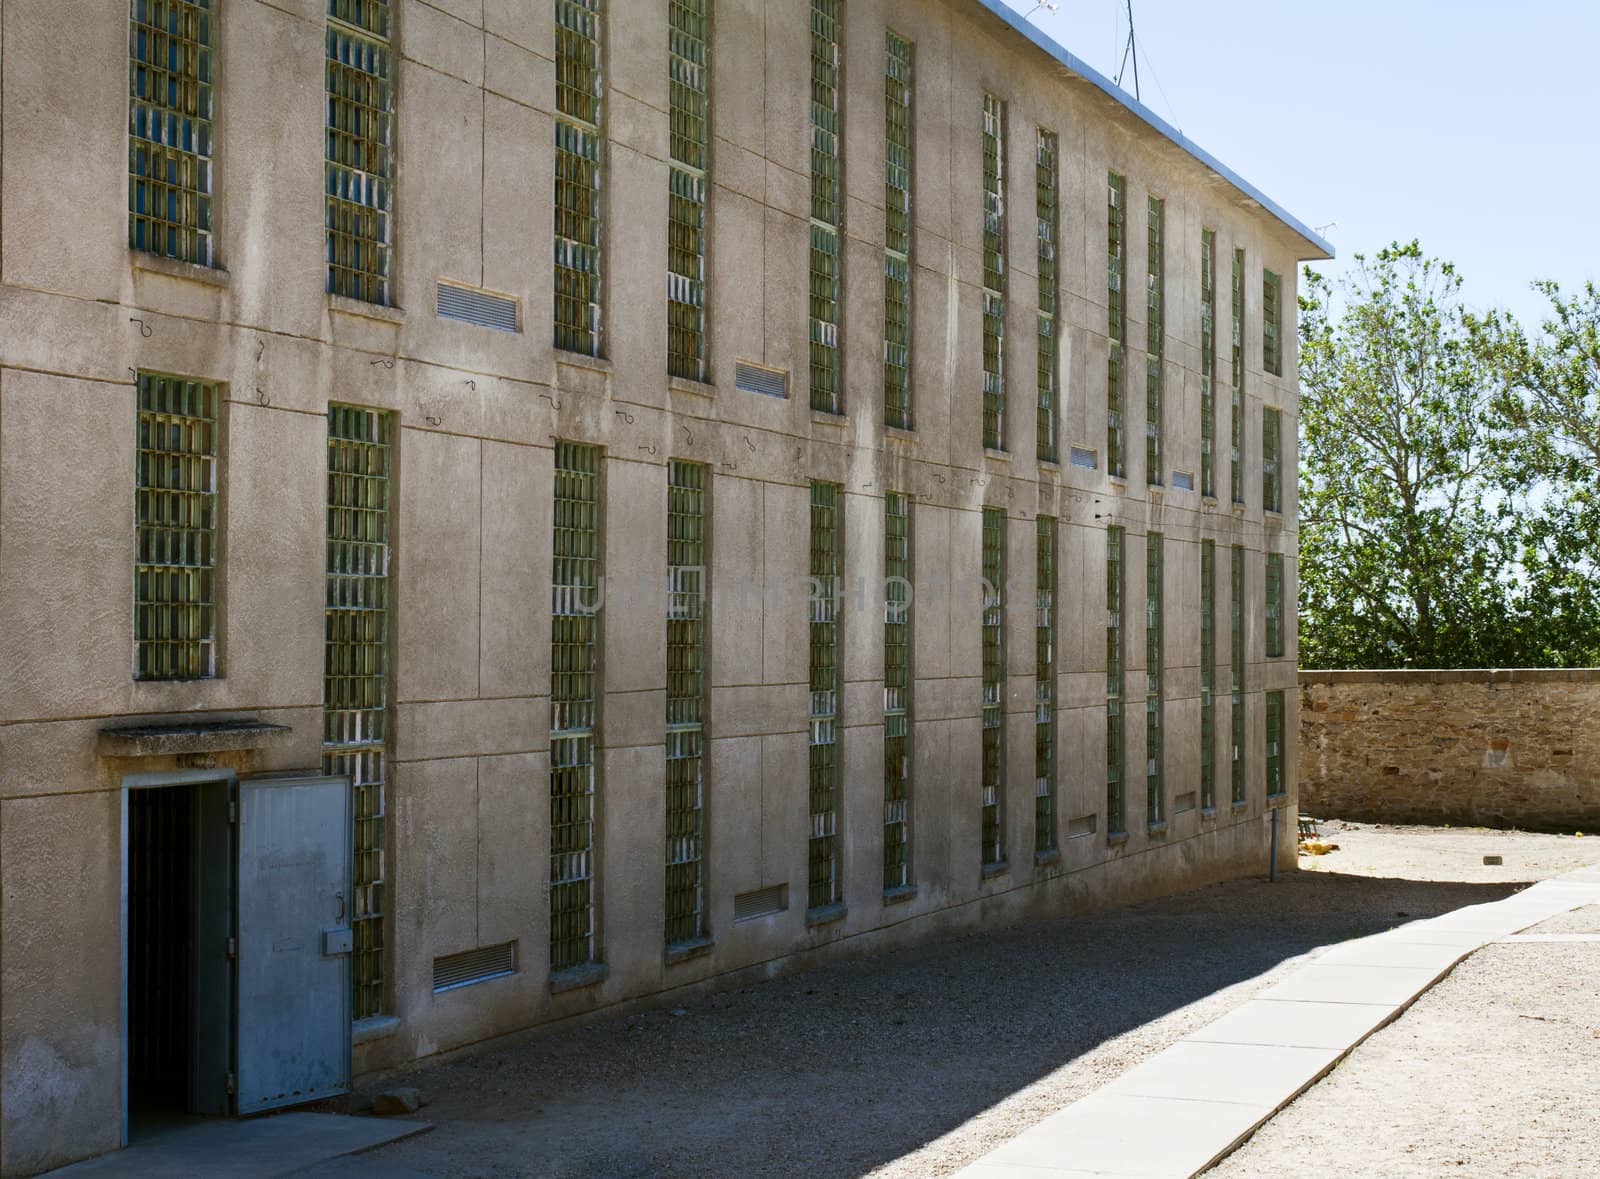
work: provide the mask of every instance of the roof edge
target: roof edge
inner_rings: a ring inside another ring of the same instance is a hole
[[[1264,209],[1321,254],[1306,255],[1301,261],[1330,260],[1337,256],[1331,244],[1279,204],[1106,77],[1076,57],[1057,41],[1032,24],[1002,0],[975,0],[979,5],[993,14],[1072,72],[1087,81]]]

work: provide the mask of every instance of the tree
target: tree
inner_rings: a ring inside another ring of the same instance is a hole
[[[1416,241],[1389,246],[1371,259],[1356,255],[1356,266],[1336,287],[1310,269],[1300,302],[1301,456],[1300,580],[1302,665],[1325,667],[1426,667],[1503,666],[1517,661],[1518,611],[1513,599],[1523,531],[1515,503],[1500,490],[1497,438],[1489,410],[1506,371],[1507,338],[1462,308],[1460,278],[1452,264],[1427,257]]]

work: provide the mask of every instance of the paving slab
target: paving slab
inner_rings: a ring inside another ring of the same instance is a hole
[[[1329,1049],[1344,1049],[1362,1039],[1391,1019],[1395,1012],[1392,1004],[1329,1003],[1256,999],[1247,1001],[1231,1012],[1184,1038],[1187,1042]]]
[[[1308,964],[1279,983],[1261,992],[1259,998],[1266,1000],[1293,1000],[1314,1002],[1400,1005],[1407,1002],[1443,975],[1447,967],[1394,967],[1323,964],[1319,961]]]
[[[1343,1046],[1314,1048],[1275,1045],[1196,1042],[1180,1042],[1125,1073],[1102,1088],[1101,1092],[1195,1101],[1222,1101],[1262,1108],[1269,1112],[1281,1104],[1284,1092],[1299,1092],[1333,1066],[1343,1053]]]
[[[1474,947],[1451,942],[1439,943],[1420,942],[1388,934],[1351,940],[1333,947],[1315,959],[1319,964],[1414,969],[1446,970],[1453,966]]]
[[[341,1156],[367,1150],[431,1129],[427,1122],[300,1112],[246,1119],[199,1120],[158,1134],[124,1149],[48,1173],[66,1179],[269,1179],[289,1175]]]

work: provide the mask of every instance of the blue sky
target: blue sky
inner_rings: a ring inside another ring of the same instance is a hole
[[[1372,253],[1391,240],[1420,237],[1426,251],[1455,261],[1465,277],[1469,305],[1508,307],[1533,327],[1544,301],[1527,289],[1532,278],[1553,277],[1569,288],[1600,275],[1600,56],[1600,4],[1590,0],[1524,0],[1519,4],[1461,0],[1212,0],[1134,0],[1144,102],[1311,226],[1339,223],[1326,233],[1345,263],[1353,252]],[[1126,0],[1059,0],[1058,11],[1034,13],[1034,22],[1091,66],[1114,78],[1126,36]],[[1034,0],[1005,0],[1024,13]]]

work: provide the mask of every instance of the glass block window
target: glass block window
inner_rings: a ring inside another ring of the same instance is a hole
[[[1200,404],[1201,492],[1203,497],[1211,498],[1216,496],[1216,415],[1215,392],[1216,362],[1216,236],[1213,230],[1203,228],[1201,267],[1201,379]]]
[[[1264,587],[1265,657],[1271,659],[1283,658],[1284,650],[1284,630],[1283,605],[1284,561],[1282,553],[1268,552],[1265,556]]]
[[[840,103],[842,63],[840,48],[842,0],[811,0],[811,107],[810,396],[811,409],[834,414],[842,412],[840,342],[841,240],[840,229],[842,216]]]
[[[885,425],[903,429],[912,429],[910,352],[911,326],[912,156],[911,126],[913,85],[912,44],[890,30],[886,34],[885,90],[886,106],[885,202],[886,218],[885,261],[884,390]]]
[[[1280,276],[1270,271],[1264,271],[1263,313],[1263,338],[1264,368],[1270,374],[1281,377],[1283,372],[1282,308]]]
[[[215,18],[212,0],[132,0],[129,43],[129,247],[205,266],[212,265],[212,140]]]
[[[883,862],[885,891],[910,885],[909,838],[911,779],[911,743],[910,726],[912,679],[910,670],[912,557],[909,500],[905,495],[891,492],[885,496],[885,690],[884,837]]]
[[[670,0],[668,49],[670,150],[668,209],[668,271],[667,282],[668,370],[670,375],[697,381],[706,379],[705,279],[708,142],[708,88],[709,80],[707,0]]]
[[[1265,765],[1266,793],[1269,798],[1282,797],[1286,792],[1283,764],[1284,752],[1285,693],[1281,690],[1266,693],[1265,738]]]
[[[327,126],[325,182],[326,188],[327,288],[330,293],[377,304],[389,304],[392,298],[390,270],[393,151],[393,50],[391,44],[391,8],[387,0],[327,0],[326,51]]]
[[[665,940],[668,945],[694,941],[705,936],[702,864],[703,856],[703,727],[705,716],[706,661],[705,628],[707,468],[700,464],[675,460],[668,463],[668,501],[667,534],[668,562],[666,732],[666,917]]]
[[[986,92],[983,99],[984,228],[983,247],[983,446],[992,449],[1004,449],[1006,428],[1005,411],[1006,398],[1003,348],[1006,314],[1005,296],[1007,231],[1005,201],[1006,168],[1005,102]]]
[[[1165,328],[1164,322],[1165,282],[1164,270],[1165,202],[1151,196],[1147,210],[1147,358],[1146,471],[1148,484],[1159,485],[1162,481],[1162,444]]]
[[[137,376],[136,551],[134,574],[134,676],[141,680],[185,680],[209,678],[216,674],[217,578],[217,414],[222,392],[217,384],[140,371]]]
[[[1164,538],[1160,533],[1149,533],[1146,542],[1146,735],[1147,819],[1151,824],[1164,820],[1163,775],[1163,743],[1164,699],[1163,684],[1164,598],[1163,594]]]
[[[1035,854],[1047,853],[1056,849],[1056,784],[1055,675],[1056,605],[1055,601],[1057,522],[1053,517],[1039,516],[1036,522],[1036,665]]]
[[[1111,172],[1108,179],[1108,332],[1110,340],[1107,392],[1107,473],[1115,478],[1125,476],[1124,408],[1126,327],[1126,182],[1123,176]]]
[[[558,440],[555,457],[553,516],[550,832],[550,970],[570,969],[594,961],[594,884],[595,746],[600,548],[600,450],[596,447]]]
[[[354,949],[351,962],[354,1018],[378,1015],[383,1007],[384,925],[386,872],[384,861],[388,740],[389,631],[393,417],[384,411],[332,404],[328,410],[328,489],[326,530],[325,665],[323,700],[323,772],[350,777],[353,786],[354,836],[352,923]]]
[[[1106,697],[1107,701],[1107,829],[1109,835],[1118,835],[1126,831],[1124,783],[1124,732],[1125,664],[1123,654],[1123,614],[1125,598],[1124,549],[1125,536],[1122,527],[1110,527],[1107,534],[1107,560],[1106,564],[1107,616],[1106,641],[1107,673]]]
[[[1245,255],[1243,249],[1236,249],[1233,255],[1231,321],[1232,340],[1230,442],[1231,478],[1231,503],[1243,504],[1243,426],[1244,348],[1243,343],[1244,309]]]
[[[1282,439],[1281,414],[1277,408],[1263,407],[1262,439],[1263,505],[1266,512],[1282,513],[1281,443]]]
[[[598,357],[601,349],[602,222],[601,215],[602,156],[601,122],[602,88],[600,31],[600,0],[555,0],[556,79],[554,207],[554,347],[567,351]]]
[[[1200,799],[1202,810],[1213,810],[1216,804],[1215,707],[1216,638],[1214,593],[1215,583],[1215,546],[1212,540],[1202,540],[1200,556],[1200,684],[1201,701],[1200,734]]]
[[[1059,416],[1058,336],[1059,318],[1058,278],[1059,219],[1059,144],[1056,134],[1041,128],[1037,133],[1036,154],[1036,204],[1038,247],[1038,332],[1037,457],[1042,461],[1059,462],[1058,432]]]
[[[811,483],[810,543],[811,600],[810,604],[809,812],[810,818],[808,907],[813,909],[841,903],[842,893],[838,869],[838,811],[840,772],[838,744],[839,698],[839,584],[841,557],[840,489],[835,483],[815,482]]]
[[[1243,687],[1245,663],[1243,617],[1243,573],[1244,555],[1242,546],[1234,545],[1231,549],[1230,584],[1231,726],[1231,795],[1234,806],[1245,802],[1244,767],[1244,746],[1245,720]]]
[[[988,867],[1005,861],[1003,792],[1005,767],[1004,700],[1005,656],[1003,626],[1003,591],[1005,580],[1004,537],[1005,512],[997,507],[982,509],[982,578],[984,582],[982,624],[982,739],[981,862]]]

